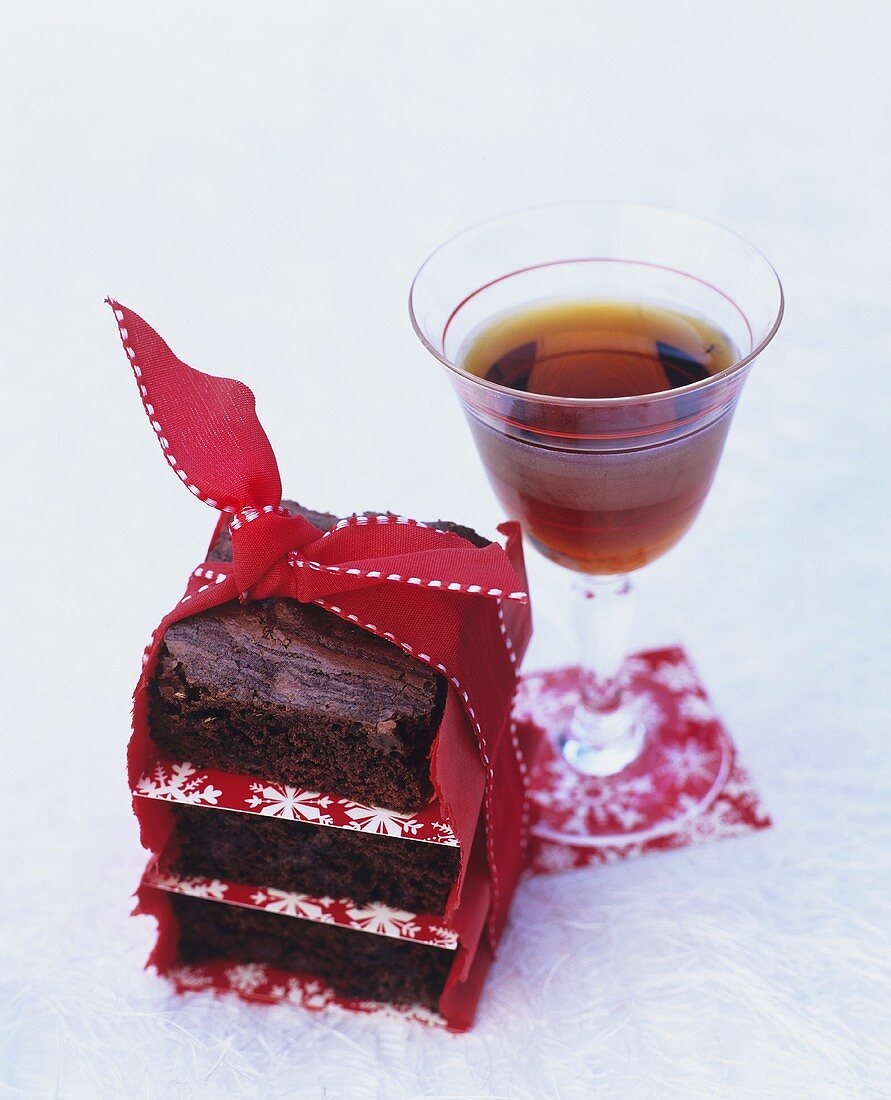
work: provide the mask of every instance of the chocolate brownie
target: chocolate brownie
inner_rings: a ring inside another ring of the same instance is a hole
[[[150,734],[165,753],[201,766],[214,766],[408,812],[417,812],[432,796],[428,756],[442,717],[446,693],[446,679],[392,644],[319,608],[288,599],[275,598],[243,604],[232,602],[174,624],[166,632],[150,687]],[[210,551],[212,561],[231,557],[231,542],[225,528]],[[331,527],[336,518],[285,502],[320,526]],[[485,544],[472,530],[440,523],[478,545]]]
[[[251,884],[256,883],[318,896],[347,897],[360,904],[375,901],[419,913],[442,913],[459,872],[459,849],[455,847],[259,816],[176,804],[174,808],[179,852],[172,868],[182,875],[198,875]]]
[[[172,907],[180,923],[179,959],[184,963],[196,963],[219,957],[247,963],[263,963],[318,976],[342,996],[394,1003],[420,1004],[434,1010],[456,955],[453,951],[394,938],[183,895],[171,895]]]

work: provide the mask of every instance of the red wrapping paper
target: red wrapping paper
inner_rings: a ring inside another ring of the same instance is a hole
[[[499,528],[507,544],[475,548],[459,536],[394,516],[353,517],[325,533],[281,507],[282,489],[276,458],[256,415],[252,392],[240,382],[206,375],[180,361],[156,332],[132,311],[110,299],[144,407],[168,464],[194,496],[230,518],[234,561],[203,563],[191,574],[184,596],[153,634],[134,695],[133,730],[128,750],[129,783],[134,790],[153,751],[148,732],[147,687],[166,628],[179,620],[228,601],[281,596],[314,603],[368,631],[384,637],[444,674],[462,709],[469,737],[438,737],[433,748],[430,773],[443,814],[456,831],[464,853],[470,853],[472,837],[465,835],[480,788],[468,780],[468,743],[484,783],[483,865],[488,885],[487,937],[460,948],[439,1008],[452,1027],[468,1026],[484,975],[502,931],[523,864],[528,825],[526,792],[527,770],[516,731],[509,717],[517,682],[517,663],[532,634],[519,527],[509,522]],[[141,911],[153,913],[159,920],[159,940],[150,962],[163,971],[174,963],[176,931],[165,895],[141,889]],[[162,803],[134,798],[143,844],[158,853],[170,832],[170,810]],[[453,915],[456,931],[478,922],[459,902]]]

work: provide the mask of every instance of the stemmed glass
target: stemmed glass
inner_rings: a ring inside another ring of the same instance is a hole
[[[521,523],[528,541],[549,559],[576,572],[576,610],[586,638],[585,653],[570,688],[555,705],[543,708],[575,797],[583,801],[616,778],[645,777],[657,767],[666,734],[644,677],[632,675],[624,660],[632,599],[629,574],[666,553],[692,525],[711,486],[739,395],[753,363],[775,334],[783,313],[782,285],[763,255],[732,232],[692,216],[643,205],[577,202],[550,205],[503,216],[462,232],[438,248],[420,268],[410,291],[410,318],[423,345],[447,368],[493,488],[507,514]],[[461,363],[472,337],[494,318],[541,303],[586,300],[648,304],[703,318],[728,336],[738,354],[732,365],[711,377],[672,390],[640,396],[595,399],[543,396],[506,387],[466,372]],[[729,746],[720,737],[708,763],[684,790],[685,812],[713,798],[727,774]],[[577,815],[572,830],[539,822],[540,834],[577,845],[598,842],[595,820]],[[626,831],[652,830],[677,817],[678,808],[652,783],[654,805]]]

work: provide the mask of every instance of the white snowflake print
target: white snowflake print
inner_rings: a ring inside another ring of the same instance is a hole
[[[630,842],[625,844],[606,846],[598,850],[598,862],[604,865],[609,865],[626,860],[626,859],[641,855],[644,850],[644,844]]]
[[[273,888],[268,888],[257,892],[251,896],[251,901],[258,907],[268,911],[285,915],[300,917],[323,923],[333,923],[333,918],[328,911],[331,899],[316,899],[306,895]]]
[[[670,812],[670,816],[671,820],[676,821],[680,824],[685,822],[699,813],[700,817],[704,810],[700,799],[690,794],[680,794]]]
[[[561,759],[555,757],[546,763],[548,781],[532,794],[534,802],[546,807],[554,806],[566,813],[564,824],[568,831],[584,834],[604,828],[617,827],[625,831],[641,823],[647,817],[640,808],[652,790],[652,777],[647,775],[621,780],[615,778],[602,782],[591,780],[585,784],[585,797],[580,799],[578,777]]]
[[[296,978],[292,978],[288,980],[286,991],[282,990],[286,1000],[292,1005],[316,1009],[322,1008],[336,1002],[336,998],[329,988],[319,981]]]
[[[412,816],[398,813],[379,807],[369,807],[354,803],[345,803],[345,812],[351,823],[348,827],[365,832],[398,837],[402,836],[406,830],[416,826]]]
[[[252,963],[235,966],[226,970],[225,974],[231,988],[239,992],[248,994],[252,993],[266,981],[266,968],[259,964]]]
[[[347,909],[346,914],[355,926],[369,932],[394,937],[414,937],[420,929],[415,922],[415,914],[388,907],[380,903],[372,902],[366,906]]]
[[[200,877],[182,877],[174,873],[165,873],[159,870],[156,865],[144,873],[144,882],[158,889],[211,900],[224,900],[224,896],[229,885],[216,879],[212,880]]]
[[[458,948],[458,937],[454,930],[445,926],[431,925],[428,930],[429,934],[435,941],[434,945],[452,950]]]
[[[303,820],[322,825],[330,825],[333,819],[322,811],[332,804],[329,796],[285,785],[265,785],[255,782],[250,788],[254,792],[251,798],[245,800],[247,805],[256,811],[258,807],[260,815],[292,820]]]
[[[752,825],[733,803],[722,795],[703,811],[696,800],[688,796],[680,798],[675,816],[679,826],[678,831],[671,837],[671,847],[678,847],[741,835],[752,831]]]
[[[560,757],[554,757],[546,761],[544,769],[548,779],[532,792],[532,799],[541,806],[554,805],[563,809],[570,810],[578,804],[578,784],[576,774],[568,769]]]
[[[740,767],[734,767],[721,795],[721,801],[732,803],[735,807],[741,819],[748,819],[754,829],[766,827],[770,824],[770,817],[758,794],[755,790],[749,777]]]
[[[647,695],[631,699],[635,720],[646,729],[652,731],[653,737],[657,735],[665,719],[662,709],[653,697]]]
[[[533,720],[545,727],[549,726],[556,715],[571,709],[577,698],[577,685],[572,684],[557,688],[546,674],[545,676],[532,676],[522,679],[517,694],[514,709],[515,718],[519,721]]]
[[[748,776],[738,766],[734,766],[722,792],[723,796],[733,800],[756,798]]]
[[[545,873],[558,873],[574,869],[576,865],[576,853],[570,846],[548,843],[541,843],[535,855],[535,869]]]
[[[184,989],[205,989],[213,984],[213,978],[200,967],[181,966],[171,971],[171,978]]]
[[[143,881],[148,885],[161,889],[169,890],[175,888],[179,881],[179,876],[161,871],[158,866],[158,858],[157,855],[146,869],[143,875]]]
[[[151,774],[144,775],[137,783],[136,794],[183,803],[215,805],[222,793],[208,782],[206,774],[199,774],[194,766],[188,762],[179,763],[167,766],[158,761]]]
[[[660,772],[673,778],[676,786],[682,786],[694,778],[709,781],[715,777],[719,760],[714,750],[705,749],[696,739],[690,738],[682,744],[669,745],[665,747],[659,767]]]
[[[629,678],[640,675],[649,675],[651,666],[649,662],[644,658],[637,655],[631,655],[626,658],[622,667],[622,673]]]
[[[687,720],[694,722],[708,722],[716,720],[717,716],[711,703],[701,696],[694,694],[687,694],[679,701],[678,708],[680,715]]]
[[[598,784],[599,790],[593,793],[591,799],[576,806],[567,823],[571,831],[575,828],[585,832],[590,831],[592,822],[599,828],[617,828],[627,832],[647,819],[641,807],[653,790],[652,776],[645,775],[620,781],[614,777],[603,784]]]
[[[650,674],[652,679],[666,687],[671,691],[679,694],[694,691],[698,688],[699,684],[698,678],[693,670],[687,663],[683,661],[679,663],[671,662],[663,662]]]
[[[446,822],[434,822],[430,824],[436,835],[429,837],[432,842],[441,843],[454,846],[458,846],[458,841],[451,828]]]
[[[212,900],[223,900],[228,887],[226,883],[216,879],[212,880],[197,878],[180,878],[176,887],[177,892],[190,896]]]
[[[428,1009],[415,1005],[395,1005],[372,1001],[361,1001],[356,1003],[354,1007],[359,1011],[375,1015],[380,1018],[420,1023],[438,1029],[448,1027],[442,1017]]]

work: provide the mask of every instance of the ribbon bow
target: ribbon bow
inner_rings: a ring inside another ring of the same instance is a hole
[[[395,516],[351,517],[324,533],[306,519],[283,508],[280,474],[272,447],[256,415],[253,393],[239,381],[209,376],[182,363],[145,320],[109,298],[147,415],[169,465],[192,493],[210,507],[231,515],[232,562],[205,562],[193,572],[182,600],[163,620],[148,649],[134,700],[134,734],[129,752],[132,771],[147,733],[146,687],[165,631],[173,622],[229,601],[281,596],[314,603],[372,633],[380,635],[444,674],[459,696],[474,731],[486,774],[485,809],[487,862],[493,888],[488,930],[493,948],[502,930],[509,900],[522,869],[525,822],[525,764],[509,716],[517,675],[517,652],[522,653],[531,631],[518,525],[502,524],[507,550],[494,543],[479,549],[458,535]],[[437,790],[447,812],[451,791]]]

